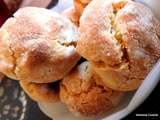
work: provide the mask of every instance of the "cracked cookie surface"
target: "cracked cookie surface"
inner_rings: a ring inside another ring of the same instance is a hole
[[[42,83],[40,84],[29,82],[25,80],[21,80],[20,83],[20,85],[30,98],[37,102],[47,102],[52,103],[50,102],[55,102],[59,101],[59,81],[51,83]]]
[[[160,57],[160,41],[159,28],[160,22],[155,18],[152,12],[148,8],[141,4],[128,0],[95,0],[89,4],[81,16],[79,32],[79,37],[80,39],[77,44],[77,51],[85,58],[91,62],[95,70],[100,76],[102,81],[98,81],[103,85],[109,87],[116,90],[125,91],[129,91],[137,89],[146,76]]]
[[[92,0],[74,0],[74,3],[75,9],[77,13],[77,14],[81,16],[83,12],[83,11],[85,8]]]
[[[80,15],[78,15],[74,7],[71,7],[67,9],[60,14],[71,20],[72,23],[78,27],[79,25],[79,23]]]
[[[63,79],[60,85],[60,98],[67,106],[71,112],[75,114],[79,114],[83,116],[92,116],[104,113],[111,109],[119,103],[121,98],[123,95],[123,93],[112,90],[108,88],[105,88],[104,90],[103,86],[97,85],[95,81],[100,78],[95,74],[94,73],[90,67],[89,63],[87,62],[83,62],[85,63],[82,63],[78,66]]]
[[[16,12],[13,16],[6,21],[0,30],[0,43],[1,41],[0,48],[1,51],[0,56],[0,71],[9,77],[19,80],[27,80],[31,82],[42,83],[46,83],[55,81],[60,79],[64,77],[74,66],[80,58],[79,54],[76,52],[75,47],[77,39],[76,36],[77,32],[77,28],[68,20],[64,18],[58,14],[42,8],[26,7],[27,8],[22,8]]]

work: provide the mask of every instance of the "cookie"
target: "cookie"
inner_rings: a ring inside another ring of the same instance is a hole
[[[137,89],[145,78],[154,65],[160,57],[160,33],[159,29],[160,23],[153,14],[150,9],[140,3],[137,3],[133,1],[127,0],[93,0],[87,7],[84,11],[80,21],[79,34],[79,40],[76,48],[79,54],[83,57],[90,61],[96,72],[102,78],[100,82],[105,86],[109,87],[115,90],[124,91],[131,91]]]
[[[110,110],[117,105],[120,101],[122,96],[123,96],[123,92],[121,92],[115,91],[109,88],[104,88],[104,87],[97,84],[96,85],[96,80],[99,79],[100,79],[92,70],[88,62],[84,62],[78,66],[71,72],[66,76],[65,76],[60,85],[60,98],[63,103],[65,103],[68,108],[72,113],[76,115],[87,116],[93,116],[102,114]]]
[[[44,83],[53,82],[63,78],[76,64],[79,59],[80,59],[80,55],[77,53],[75,48],[77,40],[77,28],[71,21],[56,13],[43,8],[29,7],[25,7],[27,8],[22,8],[18,10],[15,14],[4,23],[0,30],[0,43],[1,41],[0,48],[1,51],[0,56],[0,71],[10,78],[18,80],[27,80],[31,82],[40,83]]]

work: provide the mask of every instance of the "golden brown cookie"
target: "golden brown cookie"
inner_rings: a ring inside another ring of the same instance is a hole
[[[95,74],[94,73],[90,67],[89,63],[88,62],[84,62],[70,72],[62,81],[60,85],[60,98],[62,102],[64,102],[71,112],[75,114],[79,114],[83,116],[92,116],[96,115],[101,114],[110,110],[119,103],[120,100],[123,94],[124,93],[120,92],[114,91],[109,88],[104,88],[103,86],[97,85],[95,81],[100,78]]]
[[[79,14],[81,16],[85,7],[93,0],[74,0],[74,4],[77,14]]]
[[[41,83],[45,83],[52,82],[58,80],[62,78],[75,66],[77,62],[80,58],[79,54],[75,51],[75,46],[77,39],[76,35],[77,33],[77,28],[67,19],[63,17],[57,13],[50,11],[46,9],[33,7],[25,7],[27,8],[22,8],[15,13],[13,17],[8,19],[1,28],[0,31],[0,71],[5,74],[5,75],[14,79],[21,80],[27,80],[31,82]]]
[[[29,82],[26,80],[22,80],[21,79],[20,84],[23,89],[27,94],[30,98],[37,102],[55,102],[59,101],[59,80],[58,82],[48,83],[44,83],[38,84]]]
[[[100,76],[102,81],[100,81],[103,85],[111,88],[115,90],[125,91],[129,91],[137,89],[158,59],[160,58],[160,32],[158,27],[160,23],[154,16],[152,12],[145,6],[139,3],[134,2],[129,0],[95,0],[89,4],[85,10],[85,11],[81,17],[80,25],[79,30],[79,40],[77,44],[77,52],[85,58],[91,62],[95,70]]]
[[[74,7],[71,7],[62,12],[62,15],[71,20],[72,24],[73,22],[78,28],[79,24],[80,15],[78,15]]]

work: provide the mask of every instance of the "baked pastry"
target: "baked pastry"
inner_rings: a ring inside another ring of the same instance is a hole
[[[80,15],[78,14],[77,13],[74,7],[71,7],[62,12],[62,15],[71,20],[72,24],[73,22],[78,28],[79,24]]]
[[[76,26],[79,26],[80,15],[81,16],[84,9],[89,3],[91,0],[74,0],[74,7],[71,7],[67,9],[63,12],[62,11],[62,15],[66,17],[72,21]]]
[[[81,18],[79,32],[79,36],[80,38],[77,44],[77,51],[85,58],[89,60],[92,64],[95,70],[99,75],[102,79],[98,82],[103,84],[102,85],[109,87],[115,90],[126,91],[134,90],[138,88],[138,87],[145,78],[148,73],[156,62],[160,57],[160,40],[159,31],[157,26],[159,26],[160,22],[155,18],[150,10],[142,4],[138,3],[128,0],[121,0],[115,1],[109,0],[103,1],[105,0],[96,0],[91,2],[85,10]]]
[[[123,94],[122,92],[114,91],[109,88],[105,88],[102,86],[97,85],[95,81],[98,79],[100,79],[92,70],[88,62],[84,62],[74,69],[66,76],[65,76],[60,85],[60,98],[62,102],[64,102],[71,112],[77,115],[87,116],[91,116],[101,114],[111,109],[119,103],[121,98]]]
[[[51,83],[44,83],[38,84],[30,82],[29,82],[26,80],[21,80],[20,83],[20,85],[22,88],[27,94],[30,98],[37,102],[50,102],[48,103],[53,102],[51,103],[59,101],[59,81]]]
[[[85,7],[93,0],[74,0],[74,4],[77,14],[79,14],[81,16]]]
[[[115,90],[125,91],[129,91],[137,89],[158,59],[160,58],[160,31],[158,26],[160,26],[160,22],[156,19],[151,11],[145,6],[139,3],[134,2],[129,0],[93,0],[87,7],[83,13],[80,20],[79,35],[79,40],[77,44],[77,48],[78,53],[91,62],[94,68],[97,73],[102,78],[100,82],[105,86],[109,87]]]
[[[7,76],[17,80],[27,80],[31,82],[40,83],[46,83],[51,82],[62,79],[75,65],[80,58],[80,55],[76,52],[75,47],[77,39],[76,35],[77,33],[77,28],[67,19],[61,16],[57,13],[52,12],[46,9],[33,7],[25,7],[27,8],[22,8],[15,13],[13,17],[7,20],[1,28],[0,31],[0,71]]]

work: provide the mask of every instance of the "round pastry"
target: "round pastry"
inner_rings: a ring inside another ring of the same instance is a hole
[[[62,15],[71,20],[71,22],[77,26],[78,28],[79,24],[79,21],[80,17],[77,13],[74,7],[71,7],[67,9],[63,12],[62,11]]]
[[[44,83],[38,84],[26,81],[27,80],[22,80],[21,79],[20,84],[23,89],[27,94],[30,98],[37,102],[55,102],[59,101],[59,80],[58,82],[48,83]]]
[[[71,20],[66,19],[58,14],[50,11],[46,9],[33,7],[25,7],[27,8],[22,8],[16,12],[12,18],[8,19],[0,29],[0,65],[0,71],[9,77],[19,80],[27,80],[31,82],[41,83],[45,83],[52,82],[58,80],[62,78],[75,66],[77,62],[80,58],[79,54],[76,52],[75,47],[77,39],[76,35],[78,29],[69,21]]]
[[[77,48],[76,48],[80,55],[81,55],[92,63],[94,69],[101,78],[99,82],[103,85],[111,88],[115,90],[125,91],[129,91],[137,89],[158,59],[160,58],[160,26],[160,22],[157,20],[149,9],[143,5],[129,0],[95,0],[89,4],[83,13],[80,20],[79,35],[79,40],[77,44]]]
[[[85,7],[93,0],[74,0],[74,4],[77,14],[79,14],[81,16]]]
[[[100,79],[92,70],[88,62],[84,62],[74,69],[73,70],[71,73],[66,76],[65,76],[60,85],[60,98],[62,102],[64,102],[71,112],[75,114],[75,115],[90,116],[98,115],[106,112],[111,109],[118,104],[123,94],[122,92],[114,91],[108,88],[105,88],[101,86],[96,84],[95,81],[98,79]]]

